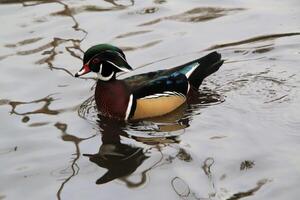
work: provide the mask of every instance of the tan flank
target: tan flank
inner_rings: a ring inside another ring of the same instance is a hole
[[[183,96],[176,95],[173,95],[169,96],[165,96],[154,98],[137,99],[136,109],[133,118],[134,119],[148,118],[165,115],[166,114],[174,110],[183,104],[186,100],[187,99]]]

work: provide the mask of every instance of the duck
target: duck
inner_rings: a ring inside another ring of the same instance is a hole
[[[101,115],[111,118],[128,121],[134,121],[149,118],[153,118],[165,115],[175,110],[187,102],[190,97],[197,91],[205,78],[217,71],[224,62],[221,58],[221,54],[215,51],[195,60],[189,62],[178,66],[140,74],[121,79],[117,78],[117,74],[121,72],[129,72],[134,69],[128,64],[124,52],[118,47],[108,44],[99,44],[91,47],[84,53],[83,60],[83,67],[73,76],[80,77],[91,72],[97,73],[97,81],[94,95],[97,109]]]

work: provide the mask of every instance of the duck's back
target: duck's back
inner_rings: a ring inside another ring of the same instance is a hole
[[[164,76],[169,76],[175,72],[177,72],[181,73],[185,75],[189,81],[190,84],[196,89],[198,89],[204,79],[205,78],[211,74],[217,71],[223,63],[223,60],[221,60],[221,54],[220,54],[216,52],[212,52],[212,53],[200,58],[184,64],[179,66],[167,69],[155,71],[153,72],[144,73],[129,77],[124,79],[124,80],[129,87],[134,88],[135,88],[150,81],[158,78]]]

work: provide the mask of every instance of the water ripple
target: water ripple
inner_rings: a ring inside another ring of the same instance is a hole
[[[199,8],[194,8],[180,14],[164,17],[140,24],[139,26],[147,26],[151,25],[156,24],[164,20],[172,20],[182,22],[190,22],[194,23],[206,21],[218,18],[232,13],[235,12],[245,10],[242,8],[228,8],[208,7],[197,7]]]
[[[206,51],[214,50],[222,48],[236,46],[244,44],[248,44],[251,43],[264,41],[271,40],[283,37],[295,36],[300,35],[300,32],[292,32],[288,33],[284,33],[272,34],[258,36],[243,40],[234,42],[227,43],[215,45],[206,49]]]

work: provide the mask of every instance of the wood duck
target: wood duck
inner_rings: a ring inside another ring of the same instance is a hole
[[[120,80],[115,77],[118,72],[129,72],[133,68],[127,63],[125,55],[122,50],[114,46],[107,44],[101,44],[90,47],[84,54],[83,67],[75,74],[75,78],[91,72],[97,73],[98,80],[95,91],[95,99],[97,107],[101,114],[105,116],[121,120],[136,120],[155,117],[164,115],[173,111],[179,107],[187,101],[194,91],[197,91],[204,78],[217,71],[223,63],[220,53],[213,52],[203,57],[176,67],[137,75]]]

